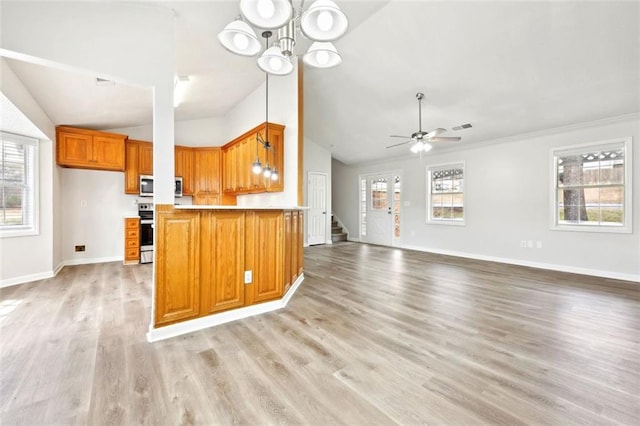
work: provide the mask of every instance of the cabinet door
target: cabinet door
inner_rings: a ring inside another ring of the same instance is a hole
[[[202,149],[194,149],[194,161],[195,191],[196,194],[200,192],[220,194],[220,148],[204,148]]]
[[[175,177],[183,177],[183,195],[194,195],[194,158],[193,149],[188,147],[176,146],[175,149]]]
[[[265,183],[268,192],[277,192],[284,191],[284,126],[271,123],[269,125],[269,140],[272,147],[270,151],[269,156],[272,167],[275,166],[278,172],[279,176],[278,180],[274,181],[269,179]]]
[[[251,160],[248,140],[246,139],[236,144],[236,151],[237,149],[236,160],[236,173],[237,191],[243,193],[249,192],[251,188]]]
[[[220,194],[205,193],[199,192],[201,193],[196,193],[193,197],[193,205],[220,205]]]
[[[297,245],[296,243],[297,251],[297,276],[299,276],[303,273],[304,257],[304,211],[298,211],[298,219],[296,235],[297,237]]]
[[[125,181],[124,190],[125,194],[139,194],[139,172],[138,168],[139,160],[139,144],[128,140],[125,145],[125,168],[124,177]]]
[[[245,299],[244,295],[245,289],[244,278],[245,252],[244,237],[245,215],[243,211],[233,211],[223,212],[203,213],[201,227],[202,242],[201,251],[201,258],[211,260],[202,264],[201,275],[201,316],[229,309],[243,306]]]
[[[139,142],[139,175],[153,175],[153,144],[149,142]]]
[[[284,219],[282,211],[256,211],[253,229],[253,240],[254,244],[253,251],[253,302],[259,302],[280,298],[283,293],[283,225]]]
[[[283,291],[285,294],[292,284],[293,283],[292,276],[292,267],[295,268],[295,262],[292,262],[292,211],[284,211],[284,266],[283,264],[284,271],[284,287]]]
[[[266,152],[262,144],[258,140],[255,134],[248,138],[248,149],[251,154],[250,159],[251,168],[253,163],[257,158],[260,162],[263,168],[266,166],[267,161]],[[249,180],[251,184],[251,192],[257,193],[264,192],[265,188],[265,179],[262,173],[255,174],[251,169],[249,175],[250,176]],[[261,136],[264,136],[263,132]]]
[[[64,132],[58,132],[57,139],[57,163],[61,165],[72,166],[81,166],[89,164],[91,157],[91,147],[93,139],[93,136],[89,135]]]
[[[299,247],[299,221],[301,218],[299,215],[300,211],[292,211],[291,238],[290,236],[291,252],[291,267],[290,271],[291,281],[291,285],[295,282],[298,277],[298,271],[299,251],[302,247]]]
[[[124,140],[119,138],[100,136],[94,136],[93,139],[91,158],[92,163],[95,163],[96,168],[107,170],[124,171],[125,162],[124,159]]]
[[[200,234],[199,212],[163,210],[163,208],[172,209],[172,206],[158,206],[155,217],[156,243],[156,266],[155,325],[159,326],[197,317],[200,309],[200,291],[199,286],[200,250],[199,246]]]

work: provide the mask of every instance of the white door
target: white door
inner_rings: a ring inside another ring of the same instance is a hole
[[[367,200],[366,241],[374,244],[389,245],[393,245],[393,207],[394,182],[392,174],[367,175]]]
[[[327,212],[326,208],[327,202],[327,174],[315,172],[309,172],[308,179],[308,204],[309,208],[308,215],[308,245],[323,244],[326,242],[327,220]]]

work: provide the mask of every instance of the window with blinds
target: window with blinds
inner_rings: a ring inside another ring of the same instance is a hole
[[[0,236],[7,237],[11,236],[32,235],[37,233],[37,178],[37,158],[38,140],[32,138],[8,133],[0,132],[0,147],[1,151],[0,172]]]
[[[465,221],[464,192],[464,162],[427,167],[427,222],[449,224],[464,225]]]
[[[552,150],[552,156],[554,175],[552,192],[553,196],[553,228],[565,230],[631,232],[631,220],[631,140],[629,138],[616,141],[611,141]]]

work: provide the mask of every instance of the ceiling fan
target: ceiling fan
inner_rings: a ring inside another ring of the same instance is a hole
[[[428,132],[422,131],[421,122],[422,122],[421,115],[421,103],[424,96],[423,92],[415,94],[419,104],[419,130],[410,136],[392,135],[389,137],[409,139],[403,142],[385,147],[390,148],[400,146],[410,143],[414,143],[410,150],[414,153],[428,152],[432,147],[431,142],[456,142],[460,140],[460,137],[445,137],[437,136],[447,131],[443,128],[437,128]]]

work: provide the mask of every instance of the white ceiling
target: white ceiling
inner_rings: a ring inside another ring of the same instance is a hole
[[[573,2],[341,1],[336,1],[350,19],[349,32],[335,43],[344,60],[340,66],[326,70],[305,68],[305,136],[330,150],[334,157],[348,164],[408,155],[408,146],[384,149],[402,140],[388,138],[392,134],[410,134],[418,130],[416,92],[423,92],[423,131],[442,126],[449,130],[443,136],[462,136],[461,146],[470,146],[501,138],[638,112],[640,108],[640,2]],[[176,109],[176,121],[222,116],[263,82],[265,76],[256,66],[255,59],[235,56],[222,49],[215,35],[238,14],[238,0],[210,2],[157,2],[156,6],[173,8],[176,18],[177,50],[176,75],[190,75],[192,83],[184,103]],[[66,124],[101,129],[151,124],[151,89],[120,86],[96,86],[95,77],[8,60],[10,66],[55,124]],[[474,128],[457,132],[450,128],[469,121]]]

